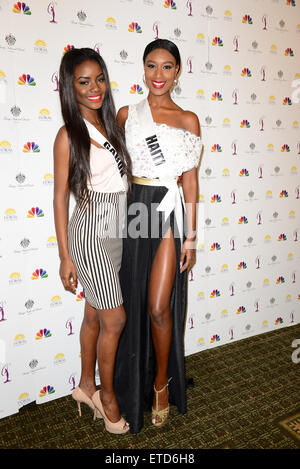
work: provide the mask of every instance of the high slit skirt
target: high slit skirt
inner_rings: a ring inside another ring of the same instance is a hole
[[[97,309],[112,309],[122,304],[123,300],[119,278],[119,273],[122,255],[122,227],[124,219],[126,196],[125,192],[111,193],[102,193],[94,191],[89,191],[87,196],[83,197],[76,205],[68,226],[68,244],[70,256],[76,268],[78,278],[83,290],[83,295],[91,306]]]
[[[120,275],[120,279],[127,319],[125,327],[120,338],[115,367],[115,388],[121,412],[125,414],[132,433],[137,433],[142,429],[144,422],[144,411],[151,410],[154,395],[153,388],[156,371],[156,358],[151,333],[151,323],[148,308],[148,288],[152,264],[162,239],[170,227],[174,238],[176,254],[176,272],[170,299],[170,310],[172,318],[172,338],[168,366],[168,378],[172,377],[169,386],[169,402],[177,407],[179,412],[184,414],[186,410],[186,402],[184,352],[184,335],[186,304],[187,272],[180,273],[180,265],[181,243],[174,214],[174,210],[166,221],[163,213],[155,211],[168,189],[163,186],[149,186],[133,184],[129,195],[127,211],[127,228],[123,241],[123,254]]]

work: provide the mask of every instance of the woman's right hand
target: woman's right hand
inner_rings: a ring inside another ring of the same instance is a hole
[[[76,294],[77,282],[77,276],[76,269],[71,259],[69,258],[65,258],[67,259],[62,259],[61,262],[59,272],[61,280],[65,289],[65,290],[69,291],[74,294]]]

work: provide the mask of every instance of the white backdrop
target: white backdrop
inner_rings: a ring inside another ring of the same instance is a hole
[[[79,333],[84,304],[79,286],[76,298],[63,290],[58,274],[59,262],[53,218],[53,165],[52,146],[58,128],[62,125],[58,94],[58,70],[63,51],[70,47],[92,47],[102,54],[107,64],[117,109],[123,105],[137,102],[148,95],[143,82],[142,52],[147,43],[158,37],[172,39],[180,49],[183,65],[179,84],[174,93],[174,100],[182,107],[196,112],[201,124],[204,149],[199,175],[200,184],[197,263],[189,275],[189,297],[185,338],[186,355],[282,327],[290,326],[300,321],[299,248],[300,158],[299,109],[300,85],[299,48],[300,28],[299,1],[275,0],[209,0],[205,2],[198,0],[112,0],[108,1],[78,0],[30,0],[26,3],[0,0],[0,102],[1,220],[0,245],[0,418],[13,414],[22,406],[33,401],[40,403],[67,395],[78,383],[80,372]]]

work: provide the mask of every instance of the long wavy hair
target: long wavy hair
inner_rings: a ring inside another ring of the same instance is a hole
[[[70,150],[69,175],[68,182],[69,188],[77,200],[82,196],[88,193],[87,182],[90,175],[90,160],[89,156],[91,143],[89,133],[82,116],[77,102],[73,82],[74,82],[75,68],[82,63],[89,60],[97,62],[101,68],[103,73],[106,85],[106,91],[102,107],[97,111],[108,137],[108,139],[117,151],[123,163],[126,174],[130,185],[131,177],[131,160],[125,144],[124,130],[118,124],[116,120],[116,111],[111,89],[109,77],[106,65],[102,57],[95,50],[88,48],[82,48],[78,49],[74,48],[67,52],[62,59],[59,71],[59,92],[62,114],[68,135]]]

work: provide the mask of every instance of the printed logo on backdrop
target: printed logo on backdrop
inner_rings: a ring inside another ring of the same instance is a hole
[[[170,35],[169,38],[171,41],[176,42],[187,42],[187,40],[182,34],[181,28],[177,27],[173,30],[173,34]]]
[[[87,21],[87,15],[85,11],[81,10],[79,10],[76,15],[76,19],[71,20],[71,24],[80,25],[78,26],[87,27],[94,27],[95,25],[88,22]]]
[[[39,121],[44,122],[50,122],[52,120],[50,111],[46,108],[42,108],[39,113],[38,117]]]
[[[1,142],[0,140],[0,155],[10,155],[13,151],[13,150],[12,146],[10,142],[6,140],[2,140]]]
[[[12,11],[15,13],[19,14],[23,14],[27,16],[29,16],[31,15],[31,11],[29,6],[24,2],[18,2],[14,4]]]
[[[75,372],[73,373],[69,376],[68,382],[71,386],[70,391],[73,391],[75,389],[76,385],[76,380],[75,380],[77,373]]]
[[[14,337],[13,344],[14,347],[20,347],[26,345],[27,343],[26,337],[21,332]]]
[[[57,295],[56,295],[52,297],[50,301],[50,307],[53,308],[62,306],[63,303],[62,300],[61,296]]]
[[[113,94],[115,94],[119,93],[119,89],[118,84],[116,81],[111,81],[110,83],[111,89]]]
[[[278,23],[278,25],[273,28],[277,31],[283,32],[284,33],[289,31],[286,27],[286,21],[285,23],[284,19],[281,19]]]
[[[128,29],[129,32],[134,32],[140,34],[142,33],[142,28],[138,23],[133,21],[133,22],[129,24]]]
[[[11,33],[7,33],[6,35],[5,33],[5,39],[7,46],[0,46],[0,49],[5,49],[11,52],[17,51],[20,52],[24,52],[25,49],[20,47],[14,47],[17,46],[17,40],[15,34]]]
[[[229,10],[225,10],[223,19],[228,22],[232,22],[232,12]]]
[[[14,105],[12,105],[9,109],[10,114],[4,114],[3,120],[18,122],[26,122],[30,120],[28,117],[22,115],[22,109],[16,104]]]
[[[34,313],[42,311],[42,308],[37,307],[34,300],[32,298],[28,298],[25,302],[24,304],[24,308],[26,308],[21,311],[18,311],[18,315],[22,316],[27,315],[29,316]]]
[[[73,328],[73,320],[76,318],[72,317],[68,319],[65,324],[65,328],[66,328],[68,332],[67,335],[68,336],[74,335]]]
[[[27,238],[26,237],[20,240],[18,244],[18,248],[13,251],[14,253],[19,254],[26,254],[38,251],[39,247],[37,247],[31,246],[31,241]]]
[[[117,24],[116,20],[112,17],[108,17],[105,22],[105,25],[106,29],[113,31],[117,30]]]
[[[18,219],[17,213],[15,209],[13,208],[9,208],[5,210],[4,215],[4,221],[6,222],[10,222],[17,221]]]
[[[119,52],[118,56],[119,58],[114,60],[115,63],[123,65],[134,65],[132,64],[136,63],[129,60],[128,59],[128,52],[124,49],[123,49]]]
[[[46,385],[48,386],[45,386],[40,390],[39,397],[43,398],[44,397],[51,395],[55,393],[55,390],[53,386],[49,385]]]
[[[39,39],[34,42],[34,46],[33,51],[36,53],[43,54],[47,54],[48,52],[47,45],[45,41]]]
[[[46,173],[43,177],[43,186],[48,186],[52,187],[54,184],[54,175],[50,173]]]
[[[16,286],[21,284],[22,282],[22,277],[20,273],[21,272],[13,272],[9,275],[8,284],[9,282],[9,286]]]
[[[53,248],[57,248],[58,245],[56,236],[49,236],[47,240],[46,247],[51,249]]]
[[[6,384],[12,381],[10,375],[9,367],[11,366],[11,363],[6,363],[1,366],[1,378],[2,384]]]
[[[49,14],[50,18],[50,23],[55,24],[57,24],[56,17],[56,8],[57,2],[50,2],[47,7],[47,13]]]
[[[201,14],[202,17],[211,20],[216,20],[220,18],[216,16],[215,17],[213,8],[212,8],[209,4]]]
[[[28,364],[29,369],[27,370],[29,371],[25,371],[22,373],[24,376],[33,375],[38,372],[47,368],[46,366],[38,366],[39,364],[38,360],[35,358],[33,358]]]
[[[172,10],[176,10],[177,9],[176,2],[173,0],[160,0],[162,1],[164,5],[163,5],[164,7]]]
[[[5,321],[7,320],[6,315],[5,308],[6,310],[6,300],[1,300],[0,303],[0,323]]]
[[[64,365],[66,363],[66,359],[64,354],[62,353],[57,353],[54,358],[53,362],[54,366]]]
[[[28,392],[24,392],[19,395],[17,403],[18,403],[18,407],[21,407],[26,405],[30,403],[31,401],[30,394]]]

